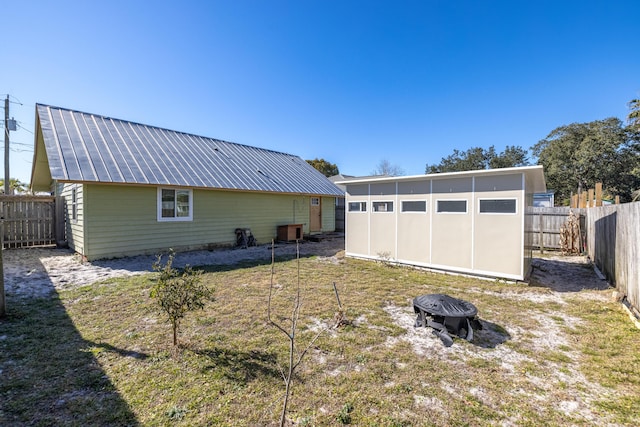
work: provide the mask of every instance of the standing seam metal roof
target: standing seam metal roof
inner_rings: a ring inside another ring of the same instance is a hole
[[[40,124],[52,179],[61,181],[142,184],[289,193],[319,195],[342,196],[343,192],[318,171],[299,157],[284,153],[165,129],[37,103],[36,110]]]

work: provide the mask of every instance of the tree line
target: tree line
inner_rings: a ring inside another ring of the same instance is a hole
[[[528,150],[520,146],[508,146],[499,153],[493,145],[488,148],[472,147],[465,151],[454,149],[452,154],[442,158],[438,164],[426,165],[425,173],[429,174],[462,171],[515,167],[537,164],[543,165],[547,188],[554,191],[556,203],[568,205],[571,195],[582,189],[594,188],[596,183],[601,182],[608,196],[612,198],[617,194],[622,202],[640,199],[640,99],[634,99],[628,103],[629,111],[626,122],[614,117],[583,123],[573,123],[557,127]],[[370,175],[385,175],[394,176],[403,175],[402,169],[383,159]],[[323,159],[306,160],[327,176],[338,175],[338,166]]]
[[[543,165],[547,188],[555,191],[556,202],[560,204],[568,204],[571,194],[583,189],[593,188],[597,182],[601,182],[610,196],[618,195],[623,203],[637,198],[640,185],[640,99],[635,99],[628,103],[629,111],[626,125],[619,119],[614,117],[583,123],[574,123],[557,127],[544,138],[530,148],[531,155],[537,160],[537,164]],[[454,150],[453,154],[441,159],[439,164],[426,166],[425,173],[435,173],[523,166],[531,164],[527,150],[519,146],[508,146],[499,154],[492,145],[487,149],[474,147],[464,151]]]

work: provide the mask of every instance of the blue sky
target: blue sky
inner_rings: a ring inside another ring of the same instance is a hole
[[[509,144],[529,148],[558,126],[613,117],[626,118],[628,101],[640,97],[640,1],[576,1],[372,1],[135,1],[2,1],[3,60],[0,69],[0,96],[12,95],[10,111],[24,129],[11,133],[11,176],[28,183],[31,171],[35,102],[44,103],[295,154],[305,159],[320,157],[337,164],[342,174],[369,175],[383,158],[402,168],[407,175],[424,174],[425,165],[437,163],[455,149],[495,146],[499,151]]]

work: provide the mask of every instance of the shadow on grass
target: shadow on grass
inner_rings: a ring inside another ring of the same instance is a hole
[[[560,259],[534,258],[532,262],[533,269],[530,278],[529,285],[535,287],[545,287],[557,292],[579,292],[583,290],[605,290],[610,288],[609,284],[604,280],[600,279],[595,272],[592,264]]]
[[[13,293],[11,287],[7,287],[7,317],[0,320],[0,425],[73,426],[135,426],[139,424],[130,407],[119,394],[89,349],[96,344],[85,341],[75,327],[51,284],[51,291],[47,297],[28,297]],[[28,284],[28,277],[24,277],[22,285]]]
[[[482,329],[478,330],[474,330],[474,337],[473,344],[483,348],[495,348],[500,345],[511,339],[511,335],[502,327],[492,322],[480,319],[480,323],[482,324]]]
[[[123,357],[129,357],[140,360],[146,360],[149,356],[148,354],[131,350],[122,349],[111,345],[106,343],[97,343],[89,341],[85,341],[87,345],[91,348],[95,348],[100,349],[104,351],[117,354]]]
[[[243,385],[259,378],[270,377],[281,379],[281,374],[277,368],[277,358],[275,354],[256,350],[246,351],[242,351],[231,349],[215,348],[209,349],[192,350],[193,352],[210,360],[210,363],[203,367],[202,371],[215,371],[220,375],[233,382],[243,384]]]

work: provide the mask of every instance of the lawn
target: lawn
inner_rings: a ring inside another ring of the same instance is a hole
[[[297,425],[421,426],[484,425],[640,425],[637,403],[640,398],[640,334],[607,289],[559,293],[540,287],[440,274],[385,264],[337,257],[307,257],[300,260],[278,259],[274,267],[275,296],[273,302],[274,316],[285,325],[291,314],[293,297],[299,279],[303,301],[297,342],[301,350],[318,332],[323,331],[306,356],[295,375],[288,419]],[[204,268],[203,280],[215,289],[216,300],[183,320],[177,349],[171,346],[171,330],[149,296],[154,274],[111,280],[59,292],[53,298],[9,299],[9,317],[0,322],[0,425],[146,425],[218,425],[249,426],[278,424],[284,386],[280,372],[288,359],[287,339],[267,322],[267,305],[271,272],[270,260]],[[483,326],[472,343],[458,339],[448,349],[426,329],[414,329],[413,297],[429,293],[445,293],[476,304]],[[332,328],[338,307],[333,281],[351,326]]]

